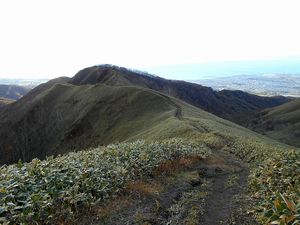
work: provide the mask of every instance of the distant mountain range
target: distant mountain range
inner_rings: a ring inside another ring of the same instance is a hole
[[[22,86],[12,85],[6,85],[0,84],[0,97],[3,98],[14,100],[18,100],[19,99],[30,91],[30,88]]]
[[[40,84],[49,81],[46,79],[25,79],[7,78],[0,78],[0,84],[5,85],[14,85],[21,86],[25,87],[32,88]]]
[[[300,97],[300,74],[263,74],[261,75],[241,75],[226,77],[196,80],[192,81],[192,82],[211,87],[216,90],[239,90],[247,92],[254,94],[265,96],[274,96],[278,95],[294,97]]]
[[[6,79],[0,78],[0,98],[2,103],[0,103],[2,107],[7,104],[19,99],[25,95],[33,88],[42,83],[48,81],[46,80],[42,80],[36,79],[38,80],[30,79]]]

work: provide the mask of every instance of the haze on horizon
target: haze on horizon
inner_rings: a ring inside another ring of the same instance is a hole
[[[24,1],[13,0],[0,2],[0,25],[1,29],[0,44],[0,78],[52,78],[60,76],[73,76],[78,70],[89,66],[108,63],[148,71],[168,78],[187,79],[195,79],[203,74],[214,73],[221,73],[223,68],[225,74],[251,71],[245,64],[237,72],[233,72],[221,66],[217,72],[211,69],[219,65],[225,65],[235,62],[241,65],[250,62],[273,62],[268,68],[262,67],[256,69],[265,68],[267,72],[282,72],[300,73],[300,47],[299,43],[300,35],[298,24],[300,17],[298,11],[300,4],[298,0],[250,0],[244,1],[236,0],[220,1],[216,0],[198,1],[187,0],[183,1],[158,0],[150,1],[133,0],[125,1],[118,0],[106,1],[89,0],[81,1],[68,0],[62,1],[55,0],[47,1],[32,0]],[[278,61],[283,62],[282,71],[275,65]],[[287,69],[290,62],[294,65]],[[212,65],[207,70],[206,65]]]

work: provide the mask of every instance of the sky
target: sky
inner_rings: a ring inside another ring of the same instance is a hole
[[[300,59],[300,31],[299,27],[300,15],[299,11],[300,5],[300,0],[186,0],[182,1],[172,0],[109,0],[105,1],[97,0],[2,0],[0,6],[0,78],[52,78],[60,76],[72,76],[79,70],[89,66],[106,63],[144,70],[152,72],[157,71],[165,76],[174,72],[178,66],[199,65],[219,65],[214,63],[288,59]],[[189,79],[189,74],[183,73],[177,73],[176,78]],[[193,79],[198,76],[197,71],[193,71]],[[199,77],[206,72],[199,71]],[[161,73],[159,68],[163,68]]]
[[[300,57],[295,58],[285,58],[269,59],[253,60],[231,61],[212,61],[204,63],[196,64],[187,64],[169,65],[153,67],[148,68],[145,70],[153,74],[158,74],[163,77],[171,79],[194,80],[198,80],[210,78],[225,77],[229,77],[239,75],[260,75],[283,74],[291,74],[296,75],[300,77]]]

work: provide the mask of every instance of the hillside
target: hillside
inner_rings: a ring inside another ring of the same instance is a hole
[[[154,126],[160,121],[165,120],[173,115],[176,108],[172,102],[168,98],[163,97],[156,93],[132,87],[109,87],[105,85],[90,86],[78,86],[57,84],[34,97],[29,101],[20,101],[13,105],[4,109],[0,116],[0,136],[1,164],[15,162],[20,158],[24,161],[28,161],[36,157],[43,158],[47,155],[54,155],[75,149],[80,149],[92,146],[101,145],[119,141],[123,141],[135,135]]]
[[[237,91],[227,91],[215,92],[210,88],[181,81],[166,80],[159,77],[114,66],[106,65],[84,69],[72,78],[61,77],[40,85],[32,90],[16,103],[2,110],[0,117],[0,145],[1,157],[0,164],[15,162],[20,158],[24,161],[28,161],[36,157],[43,158],[48,155],[55,155],[76,149],[80,149],[99,145],[104,145],[115,142],[136,139],[147,133],[149,140],[154,136],[166,136],[155,129],[166,129],[167,137],[172,130],[168,130],[163,126],[176,126],[169,123],[171,117],[181,113],[185,107],[190,112],[199,111],[202,117],[209,114],[197,108],[190,109],[192,106],[171,97],[173,96],[218,115],[220,114],[224,117],[230,116],[234,112],[246,112],[271,105],[278,104],[288,100],[284,98],[264,98]],[[210,120],[215,121],[220,120],[210,115]]]
[[[182,100],[190,104],[227,119],[232,119],[231,115],[236,113],[247,112],[279,105],[289,101],[287,98],[281,97],[263,97],[250,94],[240,91],[215,91],[211,88],[188,82],[173,80],[169,80],[139,72],[120,67],[108,65],[101,65],[88,68],[82,70],[71,79],[70,83],[75,85],[90,84],[95,84],[100,83],[115,86],[135,86],[147,88],[155,90]]]
[[[1,157],[0,164],[17,162],[18,160],[29,161],[35,157],[42,158],[49,155],[55,155],[75,150],[128,140],[164,138],[176,136],[183,136],[187,134],[185,130],[191,127],[205,133],[206,129],[213,130],[217,127],[223,129],[237,126],[179,100],[155,91],[152,89],[165,90],[169,88],[170,93],[177,91],[183,93],[180,88],[184,87],[188,88],[190,84],[185,82],[165,80],[157,77],[146,75],[138,75],[126,69],[120,69],[110,66],[106,74],[106,67],[101,67],[87,75],[81,72],[71,79],[64,77],[52,80],[35,88],[14,104],[2,109],[0,116],[0,149]],[[248,93],[216,93],[208,88],[195,85],[196,89],[209,93],[222,95],[229,99],[237,99],[242,98],[247,100]],[[207,119],[206,125],[197,126],[191,125],[191,122],[183,123],[180,119],[181,117]],[[149,85],[151,89],[140,87]],[[236,100],[234,104],[241,104]],[[248,110],[251,105],[247,105]],[[238,127],[239,130],[244,128]]]
[[[14,85],[8,85],[0,84],[0,97],[14,100],[18,100],[19,99],[23,96],[28,93],[30,89],[26,87]]]
[[[260,133],[262,133],[272,138],[279,140],[288,144],[293,145],[300,147],[300,99],[297,99],[282,105],[273,108],[267,109],[255,114],[250,117],[250,121],[246,123],[246,126]]]
[[[130,86],[110,86],[101,84],[93,85],[82,85],[78,86],[69,84],[67,78],[60,78],[42,85],[33,90],[23,98],[14,104],[2,109],[0,116],[0,149],[1,157],[0,164],[16,162],[20,159],[27,162],[36,157],[43,158],[48,155],[55,155],[70,151],[127,140],[146,139],[150,140],[158,138],[162,139],[170,137],[189,135],[189,129],[204,132],[217,129],[228,130],[228,127],[238,127],[235,129],[244,129],[181,101],[152,90]],[[197,118],[203,120],[202,125],[193,125],[193,121]],[[185,118],[184,123],[181,118]]]

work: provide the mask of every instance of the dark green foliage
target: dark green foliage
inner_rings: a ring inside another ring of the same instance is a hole
[[[251,191],[253,197],[259,200],[261,205],[256,207],[259,218],[263,224],[294,225],[299,224],[300,204],[300,154],[299,149],[292,149],[287,146],[271,146],[263,142],[257,142],[246,140],[240,142],[236,142],[226,149],[235,154],[241,158],[249,162],[253,166],[249,180],[249,188]]]
[[[24,223],[52,223],[62,216],[65,220],[72,219],[72,215],[97,203],[106,199],[122,190],[128,181],[149,175],[161,163],[165,161],[188,155],[205,158],[211,153],[205,146],[197,143],[181,139],[172,139],[159,142],[150,142],[138,141],[131,143],[127,143],[114,145],[110,145],[104,148],[99,147],[91,150],[72,153],[54,158],[52,157],[42,161],[35,159],[30,163],[21,163],[1,168],[0,173],[0,221],[5,224]]]

